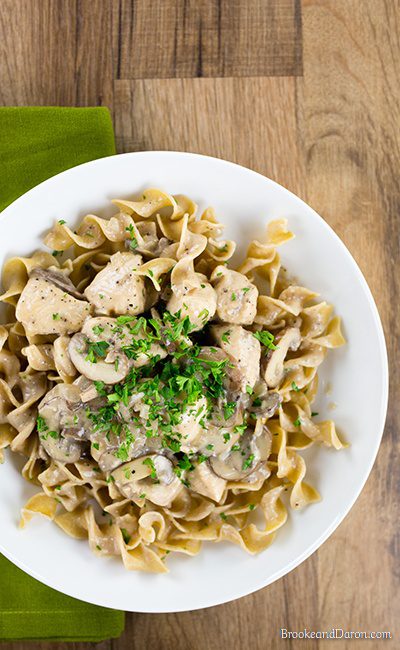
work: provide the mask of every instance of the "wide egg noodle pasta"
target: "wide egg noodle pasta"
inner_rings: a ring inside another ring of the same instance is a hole
[[[26,456],[22,475],[42,489],[23,506],[21,517],[22,527],[37,513],[55,522],[67,534],[78,539],[87,539],[93,553],[120,557],[126,569],[163,573],[167,571],[165,560],[169,553],[196,555],[206,541],[234,543],[251,554],[267,549],[287,519],[286,492],[291,507],[297,509],[319,500],[319,493],[305,481],[306,465],[300,451],[316,444],[339,449],[347,445],[340,438],[332,420],[315,421],[311,406],[317,394],[319,368],[329,350],[344,344],[339,317],[334,316],[332,306],[317,300],[317,294],[304,287],[290,283],[282,269],[277,247],[293,238],[284,218],[268,223],[265,241],[251,241],[244,260],[237,270],[253,282],[267,280],[269,290],[258,295],[256,316],[250,327],[253,332],[268,330],[278,336],[288,328],[299,328],[302,342],[297,349],[288,351],[283,362],[283,377],[276,389],[280,402],[278,411],[268,419],[257,417],[254,435],[266,424],[272,440],[270,455],[262,471],[255,471],[252,477],[227,482],[218,501],[188,489],[181,490],[166,507],[156,505],[143,495],[125,496],[102,472],[94,456],[67,463],[52,459],[44,452],[36,427],[37,406],[44,395],[57,384],[72,386],[78,375],[70,355],[70,334],[56,335],[30,334],[15,318],[15,307],[32,271],[36,269],[49,269],[64,274],[81,293],[117,252],[129,251],[142,257],[142,262],[131,271],[145,279],[149,306],[174,294],[213,291],[209,281],[218,266],[227,264],[235,251],[236,242],[222,239],[223,227],[212,208],[208,208],[196,219],[197,205],[185,195],[172,195],[154,188],[145,191],[138,200],[115,199],[117,213],[108,220],[89,213],[74,230],[62,219],[56,222],[44,241],[54,254],[38,251],[30,257],[13,257],[3,267],[3,293],[0,299],[8,305],[11,317],[0,329],[0,462],[7,447]]]

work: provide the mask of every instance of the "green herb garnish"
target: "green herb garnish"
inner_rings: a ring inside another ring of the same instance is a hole
[[[262,330],[264,331],[258,331],[254,333],[253,334],[254,337],[260,341],[263,345],[269,349],[274,350],[278,349],[276,345],[272,342],[275,340],[275,336],[270,332],[266,330]]]

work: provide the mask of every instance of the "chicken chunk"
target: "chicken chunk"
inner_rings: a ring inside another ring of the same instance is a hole
[[[85,300],[78,299],[70,293],[56,285],[53,281],[38,270],[34,270],[31,275],[19,299],[16,310],[16,317],[23,325],[28,335],[32,336],[38,334],[57,334],[62,335],[79,331],[86,317],[90,315],[90,304]]]
[[[217,303],[216,314],[219,320],[223,322],[244,325],[252,324],[256,315],[257,307],[258,289],[245,275],[222,266],[218,266],[214,271],[212,275],[212,279],[217,296]]]
[[[200,422],[205,416],[207,412],[207,401],[205,397],[203,397],[185,409],[181,416],[180,422],[174,426],[174,436],[177,436],[181,442],[181,451],[186,452],[197,450],[198,446],[198,442],[202,437],[204,433],[204,429]]]
[[[237,369],[241,372],[240,388],[245,393],[246,387],[249,386],[253,389],[255,384],[259,377],[260,371],[261,348],[260,343],[249,331],[238,325],[214,325],[211,329],[211,333],[216,342],[222,349],[236,364]]]
[[[183,318],[188,316],[193,327],[193,330],[201,330],[209,320],[213,318],[217,305],[216,294],[213,288],[208,282],[204,281],[197,287],[187,287],[183,286],[175,287],[173,293],[167,304],[167,309],[173,314],[180,312]]]
[[[105,315],[140,314],[145,310],[146,297],[145,282],[144,278],[133,272],[141,265],[142,260],[141,256],[128,252],[118,252],[111,256],[109,263],[95,277],[84,293],[89,302],[94,305],[96,313]]]

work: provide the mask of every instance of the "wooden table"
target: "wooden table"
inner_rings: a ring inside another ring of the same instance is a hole
[[[392,394],[399,385],[400,374],[394,358],[399,349],[399,264],[400,158],[399,114],[400,4],[393,0],[259,0],[0,0],[0,103],[4,105],[108,105],[113,113],[119,151],[161,149],[188,150],[226,158],[250,167],[273,178],[306,200],[331,224],[350,249],[370,284],[384,323],[392,366]],[[202,611],[165,615],[128,614],[126,631],[120,640],[98,644],[99,650],[226,650],[292,648],[360,648],[363,641],[284,641],[279,638],[279,628],[326,630],[333,626],[351,630],[390,630],[394,638],[381,646],[399,649],[399,476],[400,448],[398,435],[400,407],[392,400],[382,446],[367,485],[348,517],[322,548],[292,573],[262,591],[232,603]],[[36,650],[40,644],[9,644],[10,650]],[[72,646],[56,642],[46,647],[57,650]],[[91,644],[74,644],[75,650],[87,649]],[[369,641],[368,649],[380,647],[380,642]]]

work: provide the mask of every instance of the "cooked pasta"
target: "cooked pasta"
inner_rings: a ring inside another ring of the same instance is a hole
[[[69,535],[88,541],[94,554],[120,556],[127,569],[167,572],[165,558],[171,552],[197,555],[204,541],[229,541],[254,554],[266,548],[287,518],[287,505],[298,509],[320,499],[317,490],[305,481],[306,465],[300,451],[316,443],[337,449],[344,447],[331,420],[320,420],[311,408],[319,386],[317,372],[329,349],[344,344],[339,318],[333,315],[333,308],[308,289],[293,283],[281,266],[278,247],[293,237],[284,219],[269,222],[264,242],[252,241],[242,264],[235,271],[228,263],[235,250],[235,242],[222,239],[223,228],[210,207],[198,219],[196,204],[186,197],[149,188],[138,201],[114,200],[118,212],[108,220],[88,214],[75,231],[60,219],[44,238],[49,251],[10,259],[4,264],[2,301],[6,304],[6,322],[0,326],[0,455],[6,447],[26,458],[22,475],[41,488],[22,508],[21,526],[37,513],[49,518]]]

